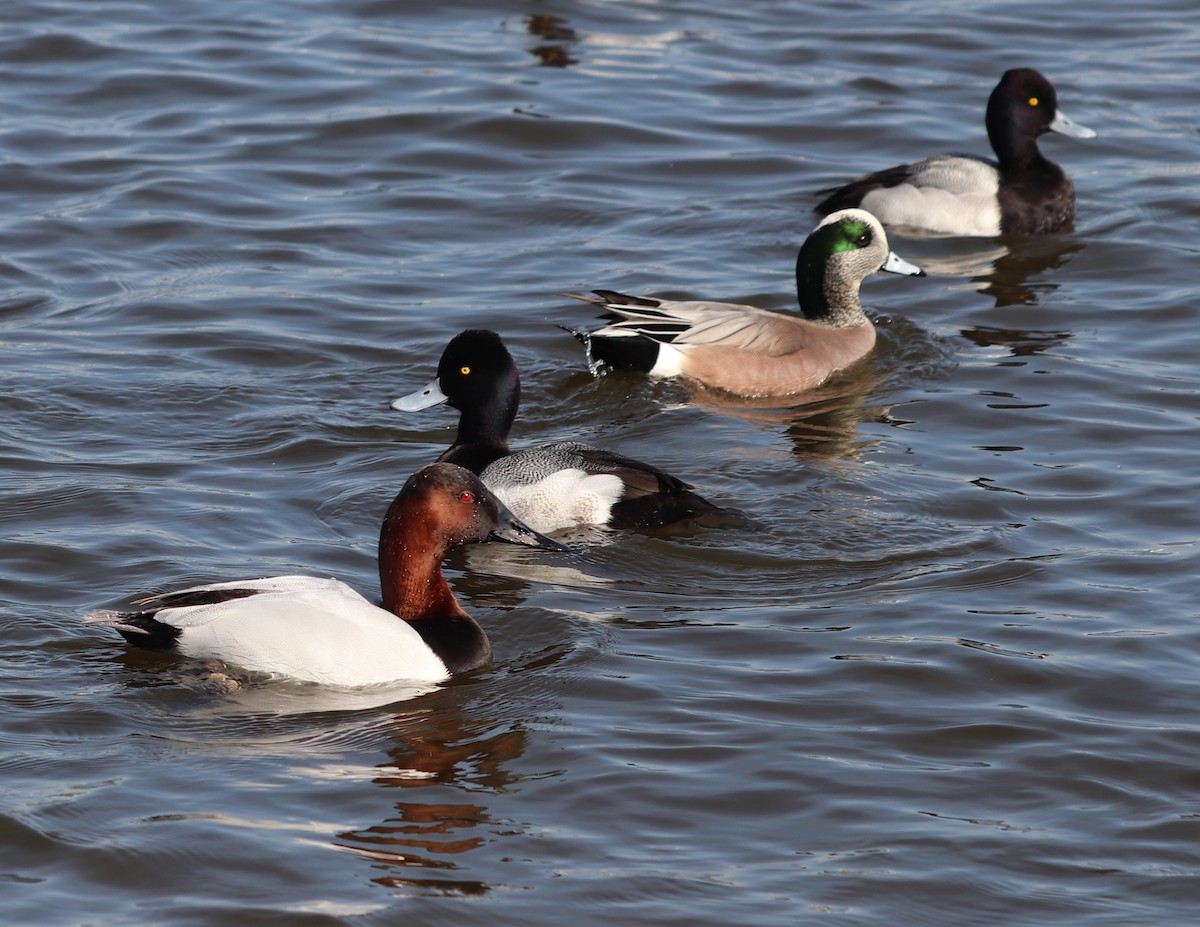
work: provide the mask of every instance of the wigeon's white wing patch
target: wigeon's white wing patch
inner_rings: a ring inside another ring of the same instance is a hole
[[[682,374],[685,355],[684,351],[679,349],[672,343],[660,343],[655,363],[648,372],[649,375],[657,377],[674,377]]]

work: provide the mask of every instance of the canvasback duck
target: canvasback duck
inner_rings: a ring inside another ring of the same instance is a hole
[[[1095,138],[1096,132],[1070,121],[1058,108],[1055,88],[1039,71],[1029,68],[1007,70],[989,97],[986,114],[987,134],[997,160],[964,155],[939,155],[865,175],[844,186],[821,191],[829,196],[814,208],[820,215],[851,207],[861,207],[875,214],[885,225],[962,236],[1034,235],[1057,231],[1075,218],[1075,191],[1072,183],[1059,166],[1042,155],[1035,140],[1047,130],[1079,138]]]
[[[802,318],[745,305],[705,301],[682,301],[632,296],[601,289],[592,296],[572,293],[564,294],[601,306],[609,323],[598,330],[572,332],[588,349],[589,361],[644,371],[653,376],[682,376],[712,388],[743,397],[787,396],[812,389],[868,354],[875,344],[876,330],[862,309],[859,292],[862,280],[876,271],[923,276],[921,269],[890,252],[884,229],[870,213],[858,209],[835,212],[823,220],[801,246],[796,263],[796,285]]]
[[[380,534],[379,556],[382,608],[340,581],[297,574],[203,585],[136,600],[133,611],[96,610],[84,616],[83,623],[113,627],[129,642],[145,648],[172,651],[200,659],[215,659],[244,668],[337,686],[360,686],[401,681],[435,682],[488,664],[491,656],[490,642],[480,625],[462,609],[443,576],[440,563],[450,547],[495,538],[529,546],[560,550],[564,547],[523,525],[471,472],[449,464],[430,464],[413,473],[386,512]]]
[[[723,511],[694,492],[692,486],[652,465],[583,443],[565,442],[512,451],[507,441],[520,404],[520,380],[517,365],[498,334],[485,330],[466,330],[452,338],[441,355],[435,378],[426,387],[390,403],[393,409],[412,413],[445,402],[460,413],[456,439],[438,460],[458,464],[480,475],[484,482],[519,517],[536,530],[546,532],[589,525],[634,528],[658,527],[705,513]]]

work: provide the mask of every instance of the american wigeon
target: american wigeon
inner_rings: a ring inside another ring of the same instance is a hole
[[[986,115],[987,134],[997,160],[964,155],[939,155],[865,175],[844,186],[823,191],[829,195],[814,210],[824,215],[848,207],[861,207],[874,213],[885,225],[954,235],[981,236],[1042,234],[1058,230],[1075,217],[1075,191],[1072,183],[1059,166],[1042,156],[1035,140],[1048,130],[1079,138],[1093,138],[1097,133],[1068,120],[1058,108],[1055,89],[1042,74],[1031,68],[1007,70],[989,97]]]
[[[461,465],[479,474],[492,491],[524,521],[542,533],[587,525],[607,525],[620,528],[657,527],[698,515],[723,511],[692,491],[688,484],[654,466],[620,454],[578,442],[563,442],[514,451],[509,449],[508,438],[520,401],[520,377],[514,360],[498,334],[484,330],[467,330],[453,337],[441,355],[436,376],[426,387],[391,403],[394,409],[413,412],[444,402],[461,412],[456,439],[438,460]]]
[[[598,330],[573,332],[588,348],[591,361],[648,372],[653,376],[683,376],[712,388],[742,396],[786,396],[814,388],[868,354],[875,344],[876,330],[862,308],[859,292],[862,280],[877,271],[920,276],[924,272],[890,252],[883,226],[867,211],[850,209],[826,217],[802,245],[796,263],[796,284],[802,318],[745,305],[705,301],[683,301],[631,296],[600,289],[594,295],[564,294],[604,307],[608,324]]]
[[[96,610],[84,617],[84,623],[113,627],[134,645],[179,653],[199,659],[216,659],[248,669],[333,685],[362,686],[402,680],[436,681],[483,666],[490,660],[491,648],[485,632],[460,606],[442,575],[441,562],[450,547],[494,538],[562,551],[564,547],[534,531],[514,517],[473,473],[451,464],[431,464],[413,473],[387,511],[380,534],[379,555],[382,607],[375,605],[340,580],[292,575],[202,585],[138,600],[131,611]]]

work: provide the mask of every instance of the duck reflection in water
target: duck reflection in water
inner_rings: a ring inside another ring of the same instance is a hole
[[[1063,285],[1048,273],[1059,270],[1086,246],[1077,239],[1052,237],[1028,240],[1019,250],[1008,251],[994,261],[990,270],[972,278],[974,282],[984,284],[979,291],[994,298],[996,308],[1037,305],[1045,295],[1053,292]],[[961,329],[961,336],[979,347],[1001,347],[1014,357],[1035,355],[1063,344],[1073,336],[1073,332],[1061,330],[1024,329],[1019,327],[1000,325],[979,325]]]
[[[949,277],[967,280],[973,289],[993,299],[993,309],[1037,305],[1064,284],[1054,274],[1068,264],[1074,256],[1084,250],[1086,243],[1072,236],[1052,235],[994,242],[966,251],[961,250],[959,241],[942,237],[918,236],[933,253],[914,256],[932,277]],[[1008,349],[1013,356],[1035,354],[1063,343],[1072,336],[1072,332],[1061,330],[1026,329],[1005,324],[987,324],[960,329],[961,336],[980,347],[1000,347]]]
[[[886,375],[872,362],[863,362],[852,374],[793,398],[790,405],[780,405],[779,401],[732,399],[728,395],[694,386],[689,387],[690,401],[702,408],[780,429],[792,443],[792,455],[799,459],[821,461],[856,459],[871,442],[863,438],[859,429],[860,425],[886,414],[886,407],[867,404],[877,388],[886,380]]]
[[[986,246],[963,252],[952,239],[926,237],[924,241],[933,252],[915,257],[931,277],[954,277],[968,279],[980,293],[992,297],[996,308],[1017,305],[1037,305],[1042,294],[1056,291],[1062,284],[1050,273],[1059,270],[1084,249],[1086,243],[1073,237],[1057,236],[1041,237],[990,243]]]
[[[371,862],[378,873],[370,881],[386,887],[465,896],[481,896],[494,887],[485,880],[460,877],[474,852],[496,846],[498,834],[520,828],[511,820],[493,818],[485,797],[506,791],[519,779],[509,767],[526,749],[527,732],[504,722],[488,731],[471,730],[480,721],[464,722],[463,714],[440,705],[429,711],[399,717],[391,735],[397,738],[388,762],[379,765],[373,783],[386,788],[403,790],[401,799],[395,802],[395,815],[377,824],[337,834],[333,845]],[[470,795],[470,801],[457,800]]]
[[[529,48],[529,52],[540,60],[542,66],[565,68],[578,62],[569,54],[570,44],[576,42],[578,38],[577,34],[564,17],[548,14],[533,14],[524,19],[529,34],[547,41]]]
[[[1013,305],[1029,305],[1038,303],[1042,294],[1056,291],[1062,284],[1053,279],[1048,272],[1058,271],[1068,263],[1072,257],[1084,250],[1085,243],[1078,239],[1052,237],[1026,240],[1019,249],[1008,251],[994,261],[990,270],[974,278],[975,282],[984,284],[980,292],[993,297],[997,308]]]

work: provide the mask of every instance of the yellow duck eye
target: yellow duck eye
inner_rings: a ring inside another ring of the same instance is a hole
[[[469,375],[471,372],[471,368],[465,365],[460,368],[460,373],[463,375]]]
[[[1035,97],[1030,97],[1028,101],[1028,105],[1032,107],[1037,107],[1039,103],[1039,98]]]

